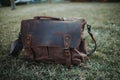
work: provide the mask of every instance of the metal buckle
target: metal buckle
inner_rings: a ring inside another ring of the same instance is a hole
[[[88,33],[91,33],[91,25],[89,25],[87,24]]]

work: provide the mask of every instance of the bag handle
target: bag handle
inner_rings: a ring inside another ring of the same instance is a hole
[[[90,55],[96,51],[97,46],[96,41],[91,31],[91,25],[86,24],[88,25],[87,26],[88,32],[90,36],[93,41],[95,46],[93,50],[87,51],[87,55]]]
[[[38,20],[40,19],[44,19],[57,20],[62,20],[59,18],[52,17],[46,16],[36,16],[33,18]]]

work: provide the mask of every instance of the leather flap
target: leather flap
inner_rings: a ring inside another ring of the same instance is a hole
[[[21,28],[21,32],[22,36],[23,44],[25,44],[25,40],[27,36],[27,34],[31,34],[32,36],[31,46],[43,46],[58,47],[64,47],[64,35],[66,35],[66,34],[71,36],[70,47],[71,48],[76,48],[80,45],[81,35],[81,27],[82,29],[84,25],[82,24],[85,24],[85,20],[83,23],[83,20],[69,21],[63,21],[49,20],[45,19],[37,20],[32,19],[30,20],[26,20],[22,21]]]

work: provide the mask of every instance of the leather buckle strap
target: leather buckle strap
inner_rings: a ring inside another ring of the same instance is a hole
[[[70,57],[70,50],[68,49],[64,49],[66,57]]]
[[[35,60],[35,56],[36,58],[35,53],[31,46],[32,42],[32,35],[30,34],[28,34],[26,38],[26,46],[28,49],[30,53],[29,53],[31,57],[33,60],[34,62]],[[31,56],[31,54],[32,54],[32,55]]]
[[[65,34],[64,37],[64,50],[66,58],[66,64],[68,68],[71,68],[71,58],[70,47],[69,49],[70,46],[71,36],[67,34]]]

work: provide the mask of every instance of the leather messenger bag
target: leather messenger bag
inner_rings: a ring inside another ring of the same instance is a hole
[[[21,30],[19,36],[19,38],[11,44],[11,47],[10,54],[14,56],[18,56],[18,55],[22,49],[23,48],[24,48],[25,54],[24,54],[26,59],[34,61],[37,61],[51,63],[66,64],[70,69],[71,65],[78,65],[83,62],[84,62],[85,58],[87,55],[91,55],[96,49],[96,42],[91,31],[91,26],[86,24],[86,22],[84,19],[76,19],[58,18],[42,16],[36,16],[38,17],[34,17],[34,19],[24,20],[21,23]],[[86,48],[84,36],[84,31],[85,25],[87,25],[88,32],[92,39],[95,44],[95,46],[93,50],[89,51],[86,50]]]

